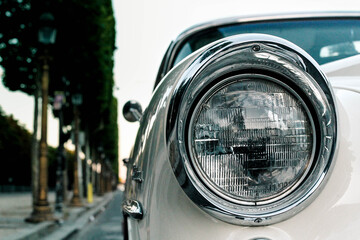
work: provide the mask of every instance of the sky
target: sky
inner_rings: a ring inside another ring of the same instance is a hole
[[[251,1],[229,0],[184,0],[180,1],[166,0],[139,0],[133,1],[113,0],[114,16],[115,14],[117,36],[116,41],[117,49],[114,57],[115,61],[114,76],[116,88],[113,95],[118,98],[119,146],[120,160],[129,156],[138,127],[138,123],[128,123],[122,116],[122,106],[129,100],[137,100],[145,109],[150,100],[155,79],[162,57],[171,41],[180,33],[187,28],[195,24],[224,17],[270,13],[298,12],[307,11],[360,11],[360,2],[356,0],[344,0],[340,1],[330,0],[304,0],[300,1],[282,0],[263,0]],[[19,92],[8,92],[0,83],[0,105],[7,114],[12,114],[31,131],[33,123],[33,98]],[[57,146],[58,142],[58,125],[57,121],[49,111],[48,143],[53,146]]]

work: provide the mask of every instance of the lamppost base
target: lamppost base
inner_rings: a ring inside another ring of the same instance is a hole
[[[75,197],[72,198],[69,205],[71,207],[82,207],[83,205],[83,204],[80,198],[75,196]]]
[[[35,205],[33,211],[29,217],[25,219],[26,222],[35,223],[37,223],[45,221],[51,221],[56,220],[53,214],[49,205],[40,206],[36,205]]]
[[[61,213],[63,209],[63,205],[61,201],[60,203],[56,203],[55,206],[55,210],[56,212],[60,212]]]

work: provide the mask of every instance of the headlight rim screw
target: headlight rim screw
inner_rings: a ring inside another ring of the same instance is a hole
[[[252,46],[252,50],[255,52],[259,52],[261,49],[260,45],[257,44]]]

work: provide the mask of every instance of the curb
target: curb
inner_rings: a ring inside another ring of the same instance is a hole
[[[49,240],[63,240],[67,239],[73,235],[83,227],[90,221],[91,221],[99,214],[104,211],[106,207],[110,202],[113,198],[113,192],[106,194],[101,202],[97,205],[94,203],[91,205],[72,210],[72,212],[64,222],[60,221],[47,221],[37,224],[25,229],[23,229],[16,233],[8,236],[5,236],[4,240],[36,240],[40,239]]]
[[[58,227],[56,222],[48,221],[37,224],[33,227],[22,230],[15,234],[8,236],[4,237],[8,240],[34,240],[39,239],[44,236],[50,232],[54,231]]]
[[[84,211],[79,212],[76,217],[74,221],[67,221],[50,234],[43,238],[45,240],[66,240],[72,237],[73,236],[86,225],[89,221],[93,221],[97,215],[104,211],[107,206],[113,198],[113,193],[112,193],[105,195],[103,201],[96,206],[92,208],[85,208]]]

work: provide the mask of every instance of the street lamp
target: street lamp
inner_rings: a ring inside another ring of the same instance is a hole
[[[74,107],[74,132],[75,150],[74,171],[74,181],[73,192],[73,196],[71,200],[70,205],[75,207],[79,207],[83,205],[82,202],[80,195],[80,177],[81,173],[79,170],[80,166],[78,165],[81,164],[79,157],[80,148],[79,143],[79,112],[78,108],[82,103],[82,97],[81,93],[78,92],[72,95],[72,103]]]
[[[38,40],[40,43],[45,45],[54,44],[56,39],[56,34],[57,32],[54,24],[55,22],[54,16],[50,13],[48,12],[44,12],[40,17],[40,21],[41,25],[39,29],[38,36]]]
[[[50,58],[47,51],[47,46],[55,43],[56,34],[56,30],[54,26],[54,17],[51,13],[47,12],[40,15],[40,26],[38,34],[38,39],[39,43],[43,45],[44,49],[44,53],[41,58],[43,61],[41,82],[42,98],[41,134],[40,146],[39,169],[39,191],[37,195],[37,198],[33,207],[33,211],[31,215],[26,221],[33,222],[40,222],[54,219],[53,214],[50,208],[47,195],[48,191],[48,187],[47,185],[48,179],[47,164],[48,166],[47,149],[47,113],[48,97],[49,75],[49,66],[48,62]]]
[[[63,172],[65,159],[64,152],[64,148],[65,138],[63,130],[63,107],[66,102],[65,94],[61,91],[56,91],[55,94],[54,98],[53,107],[54,115],[58,117],[59,119],[59,144],[57,152],[56,183],[56,192],[55,209],[56,211],[61,213],[62,212],[63,202],[63,187],[64,189],[63,180]]]
[[[99,146],[98,149],[98,151],[100,158],[99,157],[98,172],[97,170],[98,176],[98,195],[101,196],[104,194],[105,186],[104,182],[105,183],[104,179],[105,175],[105,157],[106,157],[104,152],[104,148],[101,146]]]

